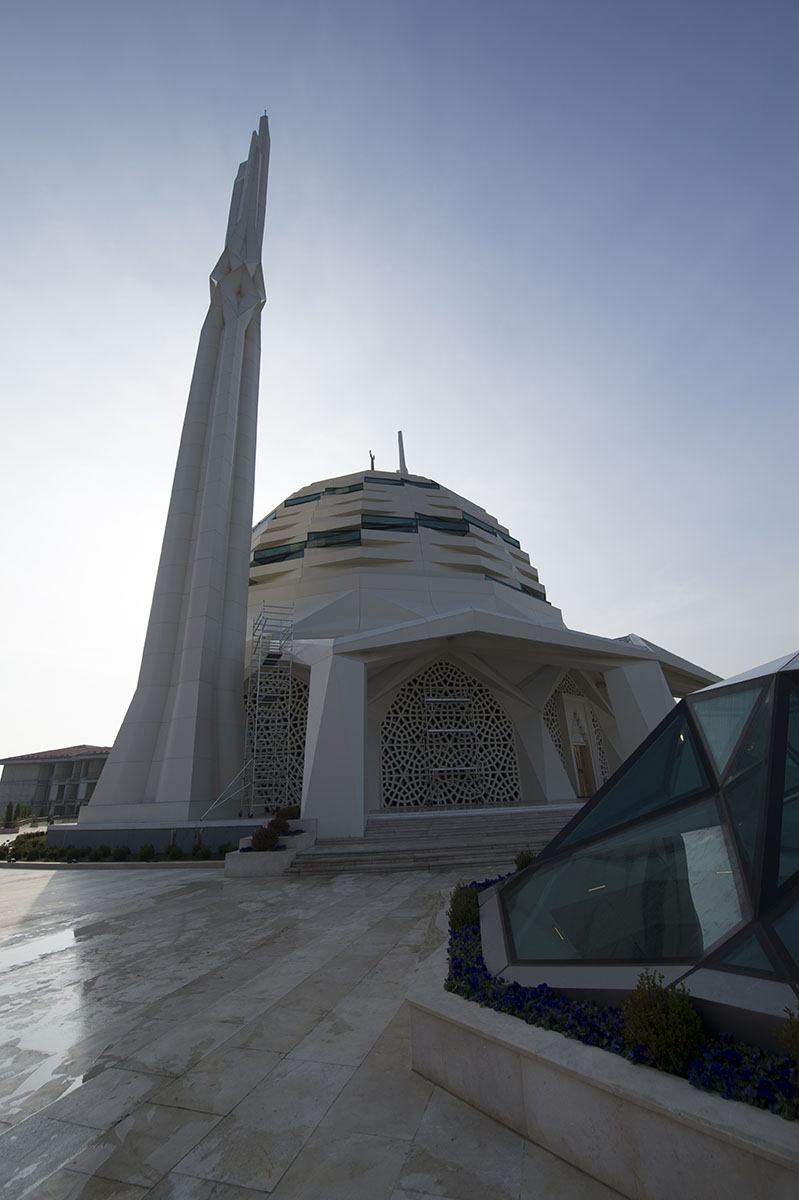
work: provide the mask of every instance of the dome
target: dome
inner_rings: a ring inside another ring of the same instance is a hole
[[[297,635],[321,636],[327,620],[331,633],[356,632],[397,622],[475,608],[506,613],[540,624],[562,626],[561,613],[550,605],[536,569],[516,538],[483,508],[428,478],[402,473],[382,473],[370,470],[313,483],[294,493],[254,527],[250,576],[251,607],[256,612],[262,602],[296,606]]]

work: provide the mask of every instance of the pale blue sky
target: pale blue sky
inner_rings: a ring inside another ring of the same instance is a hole
[[[56,3],[31,0],[0,18],[4,246],[0,288],[4,350],[3,670],[0,755],[82,742],[111,743],[134,687],[197,336],[207,304],[207,277],[221,249],[232,182],[260,113],[269,110],[273,144],[264,261],[267,282],[255,518],[305,483],[367,466],[370,447],[380,467],[395,467],[396,429],[404,429],[408,464],[486,507],[518,536],[569,626],[613,637],[633,630],[725,676],[797,648],[796,483],[797,406],[799,9],[794,0],[493,0],[342,0]]]

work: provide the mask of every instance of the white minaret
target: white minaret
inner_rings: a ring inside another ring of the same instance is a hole
[[[90,804],[80,811],[81,825],[179,821],[199,818],[240,771],[243,752],[243,684],[260,356],[260,315],[265,299],[261,261],[270,145],[267,116],[263,116],[235,180],[224,250],[211,275],[211,303],[200,335],[137,688]]]

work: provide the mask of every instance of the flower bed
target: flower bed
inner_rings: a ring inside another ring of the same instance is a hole
[[[487,972],[482,955],[478,921],[450,931],[448,951],[449,970],[445,984],[446,990],[486,1007],[515,1016],[528,1023],[623,1056],[635,1063],[649,1064],[645,1045],[625,1049],[623,1009],[583,1001],[577,1002],[543,984],[533,988],[503,981]],[[795,1061],[787,1056],[775,1056],[750,1046],[734,1042],[730,1036],[708,1040],[691,1063],[686,1077],[694,1087],[765,1109],[791,1120],[799,1116],[799,1078]],[[496,883],[499,879],[489,879],[469,885],[477,892]]]

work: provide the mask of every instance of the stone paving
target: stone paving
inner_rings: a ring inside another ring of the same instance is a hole
[[[50,1200],[250,1200],[267,1195],[278,1200],[545,1200],[613,1200],[614,1193],[410,1071],[406,996],[412,972],[445,939],[443,913],[454,875],[434,872],[226,881],[220,871],[174,867],[109,870],[0,868],[0,1038],[0,1198]]]

